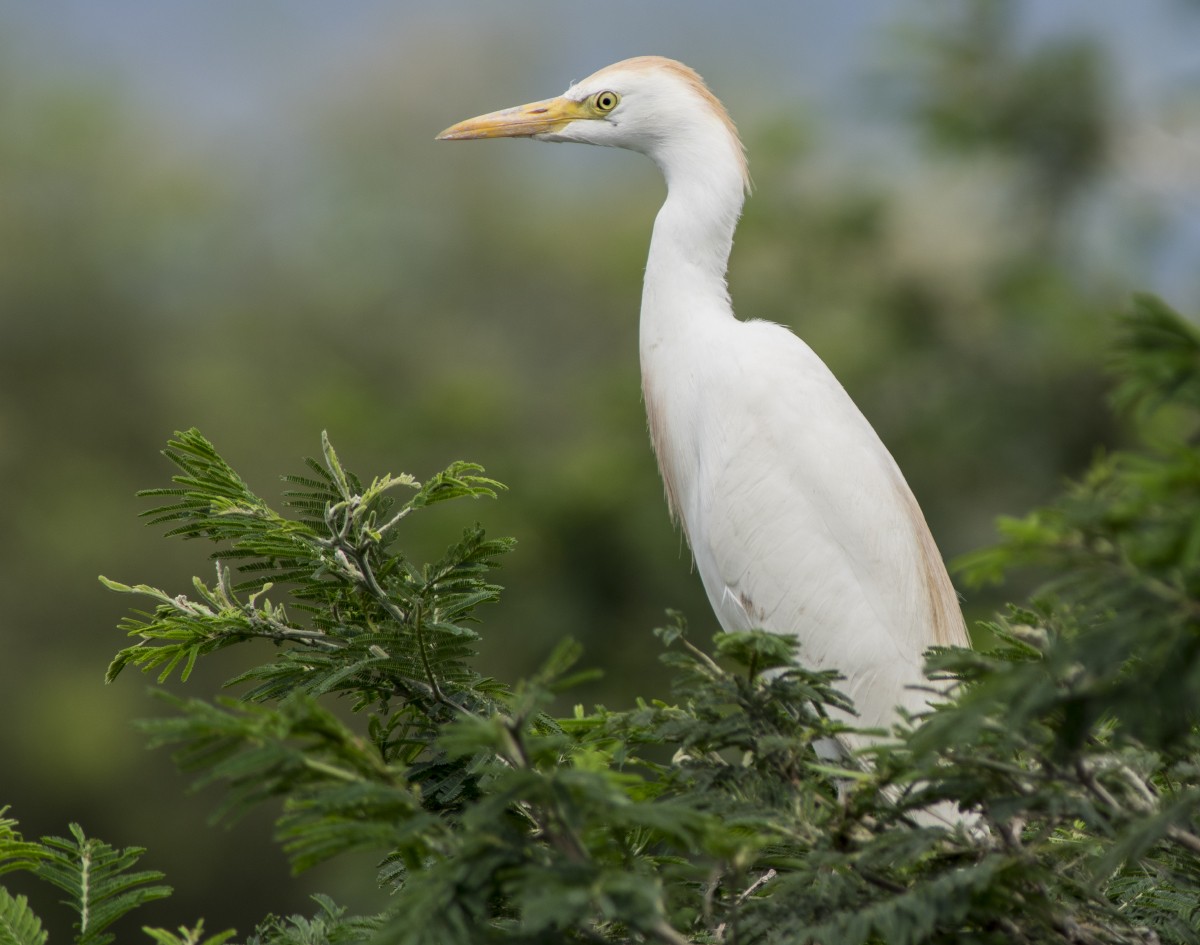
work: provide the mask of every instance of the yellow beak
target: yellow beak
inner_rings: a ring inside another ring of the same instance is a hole
[[[556,131],[572,121],[596,117],[588,108],[585,102],[559,97],[496,111],[460,122],[444,130],[437,136],[436,140],[464,140],[503,137],[529,137]]]

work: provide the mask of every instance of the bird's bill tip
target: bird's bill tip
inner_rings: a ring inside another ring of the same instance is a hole
[[[571,121],[589,116],[584,113],[582,103],[567,98],[556,98],[500,110],[465,120],[449,127],[436,136],[436,140],[466,140],[505,137],[531,137],[556,131]]]

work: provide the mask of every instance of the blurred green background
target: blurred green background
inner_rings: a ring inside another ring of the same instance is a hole
[[[507,4],[289,0],[0,2],[0,621],[0,795],[29,835],[64,832],[69,819],[115,844],[143,844],[179,891],[148,919],[249,929],[267,911],[307,910],[306,893],[320,888],[360,910],[379,906],[369,871],[342,865],[291,882],[265,816],[226,828],[205,826],[217,795],[190,795],[165,754],[146,752],[130,720],[159,711],[136,675],[101,685],[127,601],[100,588],[97,574],[184,591],[209,549],[165,541],[139,523],[137,489],[164,484],[170,469],[157,453],[173,430],[198,425],[255,488],[273,497],[327,428],[347,465],[363,474],[409,471],[421,478],[457,458],[476,460],[512,488],[500,501],[420,515],[409,541],[433,554],[472,516],[520,542],[498,579],[509,590],[484,623],[486,672],[508,679],[533,670],[561,635],[576,636],[605,677],[574,694],[578,701],[625,705],[637,694],[662,695],[652,630],[668,607],[683,609],[702,638],[716,629],[685,547],[668,521],[641,411],[635,335],[643,260],[663,185],[648,161],[622,152],[518,143],[434,144],[433,134],[461,117],[554,94],[600,66],[637,53],[672,55],[701,70],[741,126],[756,185],[735,244],[730,286],[739,313],[792,325],[833,368],[898,458],[948,558],[989,542],[994,517],[1045,500],[1095,452],[1128,436],[1105,408],[1105,341],[1130,289],[1156,290],[1184,312],[1200,310],[1200,6],[1183,0],[750,3],[516,0]],[[239,663],[216,660],[186,687],[207,695]],[[967,615],[980,618],[1020,587],[967,596]]]

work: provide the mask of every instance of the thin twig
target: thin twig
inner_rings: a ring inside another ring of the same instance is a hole
[[[379,528],[377,532],[381,540],[404,518],[412,511],[412,506],[405,506],[386,523]]]
[[[777,873],[774,868],[770,868],[759,877],[738,896],[734,903],[734,908],[740,907],[753,893],[775,877]],[[715,930],[715,936],[718,942],[723,941],[728,922],[722,921]]]
[[[352,549],[353,555],[364,584],[377,601],[398,624],[403,625],[410,622],[410,617],[381,587],[363,551]],[[429,662],[422,622],[418,611],[411,615],[411,622],[415,632],[421,661],[428,685],[434,698],[446,705],[455,705],[445,697]]]
[[[698,660],[703,663],[716,675],[724,675],[724,671],[709,655],[692,644],[685,638],[681,638],[680,641],[684,647],[688,649]]]
[[[436,698],[443,702],[447,701],[441,691],[435,675],[429,662],[424,632],[424,627],[419,607],[414,610],[413,621],[421,661],[428,682]]]
[[[1098,780],[1083,759],[1077,759],[1074,766],[1079,782],[1107,805],[1112,811],[1119,812],[1124,810],[1119,803]]]
[[[252,625],[260,625],[262,629],[237,634],[263,637],[280,642],[285,641],[294,642],[329,651],[334,651],[344,648],[345,644],[329,636],[321,631],[307,630],[292,627],[272,621],[256,613],[248,617]]]
[[[1118,772],[1126,782],[1132,787],[1143,803],[1143,810],[1147,812],[1154,810],[1158,804],[1158,797],[1152,786],[1139,776],[1127,764],[1120,764],[1117,768]]]
[[[383,589],[379,583],[368,561],[364,551],[347,546],[343,546],[343,550],[348,548],[367,588],[393,619],[402,626],[408,622],[408,616],[403,609],[399,607]]]
[[[1176,826],[1167,827],[1166,836],[1175,843],[1184,847],[1194,853],[1200,853],[1200,836]]]

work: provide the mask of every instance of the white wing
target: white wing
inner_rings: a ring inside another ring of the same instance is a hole
[[[705,374],[691,379],[686,414],[698,424],[685,445],[696,461],[692,470],[675,469],[673,486],[696,563],[715,611],[726,630],[760,628],[798,636],[804,663],[820,668],[836,668],[847,676],[843,687],[855,701],[861,725],[889,725],[896,705],[920,711],[928,696],[909,687],[924,685],[922,652],[933,644],[968,644],[957,600],[923,517],[896,464],[868,422],[820,359],[794,334],[772,323],[726,321],[694,339],[709,352],[692,363],[705,365]]]

